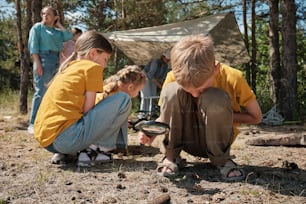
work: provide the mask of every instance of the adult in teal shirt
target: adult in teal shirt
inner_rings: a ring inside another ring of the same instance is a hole
[[[42,97],[45,93],[47,85],[57,71],[57,69],[59,66],[59,55],[63,48],[63,43],[69,40],[73,37],[71,32],[64,27],[60,22],[59,17],[56,10],[53,7],[47,6],[41,10],[41,15],[42,21],[35,24],[31,29],[29,34],[28,47],[31,55],[33,59],[33,79],[34,93],[32,101],[32,105],[29,124],[28,130],[29,134],[34,132],[33,127],[37,111],[41,102]]]

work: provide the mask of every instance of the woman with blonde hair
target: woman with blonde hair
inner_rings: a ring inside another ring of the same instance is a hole
[[[42,99],[46,91],[46,86],[56,73],[59,66],[59,61],[60,53],[63,47],[63,43],[71,39],[72,39],[72,33],[65,28],[61,23],[57,12],[54,8],[50,6],[45,6],[41,11],[41,15],[42,21],[34,24],[29,33],[28,48],[33,59],[33,77],[34,93],[33,97],[29,124],[28,131],[29,133],[34,134],[33,125],[36,117],[37,111],[40,105]]]

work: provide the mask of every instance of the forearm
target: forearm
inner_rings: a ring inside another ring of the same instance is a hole
[[[157,80],[156,79],[152,79],[152,81],[158,88],[162,88],[162,84]]]
[[[35,64],[40,63],[40,59],[39,55],[35,53],[36,54],[32,54],[32,56],[34,63],[37,63]]]
[[[234,113],[233,118],[233,122],[237,123],[252,124],[257,124],[261,122],[262,118],[262,114],[261,109],[257,101],[258,100],[254,100],[250,102],[249,102],[247,106],[245,107],[245,111],[241,112],[237,113],[239,112]]]
[[[246,112],[242,112],[240,113],[234,113],[233,116],[233,121],[234,123],[251,124],[256,124],[260,122],[257,118],[250,114]]]
[[[62,31],[66,31],[66,28],[61,24],[57,25],[57,27]]]
[[[96,94],[95,92],[87,91],[86,90],[85,97],[85,101],[83,107],[83,114],[85,114],[94,107],[95,103]]]
[[[58,19],[55,25],[56,27],[63,31],[66,31],[66,28],[60,23],[60,19]]]

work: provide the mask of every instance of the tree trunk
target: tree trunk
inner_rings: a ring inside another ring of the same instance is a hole
[[[31,6],[32,10],[33,16],[33,21],[34,23],[42,21],[41,20],[41,14],[40,16],[42,7],[42,1],[38,0],[32,0],[32,5],[31,3],[32,7]]]
[[[59,18],[60,18],[60,22],[61,22],[63,26],[65,22],[63,8],[61,1],[57,0],[55,2],[55,8],[58,12]]]
[[[279,0],[269,0],[269,10],[270,14],[269,31],[269,47],[270,61],[271,77],[270,96],[273,102],[277,104],[281,101],[280,95],[281,87],[280,83],[281,77],[281,68],[280,63],[281,65],[279,46],[279,21],[278,23],[279,15],[279,11],[278,7],[279,3]]]
[[[298,113],[297,102],[297,56],[296,49],[297,51],[296,32],[296,6],[294,0],[283,0],[282,11],[282,50],[283,62],[282,83],[281,81],[282,87],[282,95],[281,97],[282,101],[280,105],[281,111],[283,113],[286,120],[294,120]]]
[[[21,74],[20,78],[20,89],[19,108],[19,112],[22,114],[27,114],[27,95],[28,91],[27,87],[28,81],[28,68],[29,68],[26,64],[24,49],[25,46],[24,46],[22,34],[22,20],[21,13],[20,0],[16,0],[15,2],[16,8],[17,27],[18,43],[18,50],[20,61]]]
[[[256,57],[257,51],[256,53],[257,48],[256,41],[256,21],[255,23],[256,17],[255,8],[256,0],[252,0],[252,62],[251,69],[252,75],[251,73],[252,78],[251,82],[251,86],[255,94],[256,92],[256,76],[257,72]]]
[[[243,0],[243,16],[244,32],[244,39],[246,48],[248,53],[249,53],[249,48],[248,33],[247,16],[247,7],[246,0]],[[246,74],[246,79],[249,84],[250,84],[251,80],[250,71],[250,66],[249,62],[245,64]]]

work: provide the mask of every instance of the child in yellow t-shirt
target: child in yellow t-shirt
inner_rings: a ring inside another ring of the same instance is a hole
[[[136,65],[126,65],[123,69],[119,70],[116,74],[111,76],[104,80],[103,93],[98,93],[96,96],[96,104],[108,97],[116,93],[120,92],[124,92],[128,94],[132,98],[137,97],[140,91],[144,86],[146,82],[146,78],[141,69]],[[128,118],[126,118],[126,125],[121,127],[118,138],[117,142],[116,147],[121,150],[127,150],[128,124]],[[95,148],[93,144],[89,147]],[[102,146],[99,148],[104,149]]]
[[[74,51],[61,65],[58,72],[49,85],[40,105],[34,125],[34,135],[39,144],[47,150],[56,154],[54,156],[61,156],[65,154],[75,154],[81,151],[88,149],[89,145],[94,144],[97,146],[112,147],[116,143],[121,127],[126,125],[126,119],[129,115],[131,110],[131,100],[127,93],[120,92],[108,97],[99,103],[95,105],[96,93],[103,92],[103,72],[112,53],[112,46],[108,41],[101,33],[94,31],[87,31],[77,39]],[[104,156],[104,152],[97,150],[91,150],[91,155],[95,155],[90,162],[100,162],[96,159],[101,155]],[[78,162],[82,162],[82,158],[78,156]]]
[[[219,63],[215,61],[213,41],[210,37],[204,37],[200,35],[193,35],[184,38],[175,44],[171,51],[171,59],[172,71],[168,74],[160,95],[160,116],[157,121],[167,123],[170,127],[170,132],[164,137],[162,151],[165,157],[157,167],[158,174],[165,176],[176,175],[181,160],[180,153],[183,150],[192,155],[202,157],[209,158],[212,164],[218,167],[224,180],[230,181],[243,179],[245,173],[231,158],[230,153],[230,149],[235,137],[239,133],[235,128],[238,123],[253,124],[260,123],[262,116],[261,110],[254,94],[243,77],[240,71]],[[146,144],[151,144],[155,137],[147,137],[143,132],[139,132],[139,138],[141,143]]]

